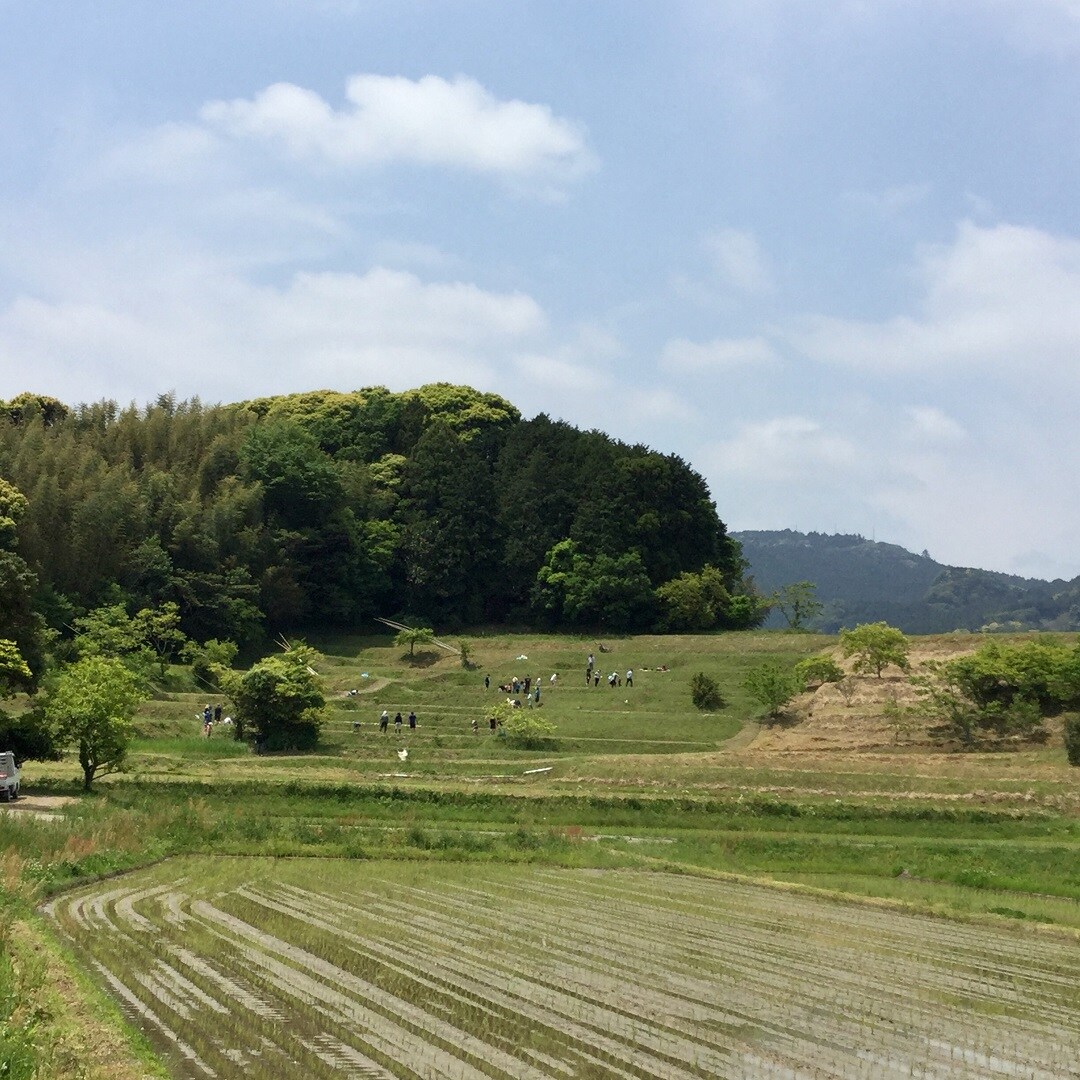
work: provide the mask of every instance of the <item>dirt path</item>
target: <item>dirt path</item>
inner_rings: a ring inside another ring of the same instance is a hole
[[[57,796],[26,794],[21,794],[16,802],[0,803],[0,813],[7,813],[15,816],[20,815],[33,816],[53,820],[59,820],[63,817],[59,812],[63,807],[77,801],[74,796]]]
[[[747,749],[757,738],[761,730],[761,725],[755,721],[747,720],[736,734],[722,744],[721,750],[728,752]]]

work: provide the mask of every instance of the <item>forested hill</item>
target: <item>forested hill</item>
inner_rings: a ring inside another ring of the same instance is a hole
[[[680,458],[541,416],[528,420],[502,397],[448,384],[434,384],[398,394],[379,387],[348,393],[324,391],[215,406],[163,396],[150,406],[121,408],[112,402],[72,406],[29,392],[0,405],[0,542],[0,638],[27,639],[2,611],[41,615],[57,629],[97,606],[122,604],[129,612],[176,602],[189,637],[238,640],[318,625],[372,629],[375,615],[407,617],[441,629],[505,621],[617,629],[743,626],[761,617],[758,605],[743,589],[740,548],[727,534],[702,477]]]
[[[935,633],[961,629],[1080,629],[1080,577],[1072,582],[1029,579],[990,571],[949,566],[936,562],[927,554],[916,555],[894,544],[876,542],[857,535],[831,535],[779,530],[775,531],[743,531],[732,534],[740,543],[758,588],[767,593],[783,585],[805,580],[817,584],[817,598],[825,604],[825,611],[815,625],[826,631],[882,619],[910,633]]]

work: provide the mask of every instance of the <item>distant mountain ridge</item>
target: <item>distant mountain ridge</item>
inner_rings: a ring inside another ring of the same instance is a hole
[[[910,633],[940,633],[955,630],[1080,630],[1080,579],[1048,581],[938,563],[926,553],[915,554],[897,545],[869,540],[857,534],[802,533],[791,530],[762,530],[731,533],[740,544],[758,588],[766,594],[783,585],[805,580],[814,582],[826,610],[814,626],[828,633],[863,622],[884,620]],[[773,614],[770,625],[782,625],[780,615]]]

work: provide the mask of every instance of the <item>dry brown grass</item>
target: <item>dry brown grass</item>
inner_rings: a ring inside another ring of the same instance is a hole
[[[898,749],[923,753],[941,753],[944,748],[931,732],[931,723],[915,711],[920,696],[905,674],[893,666],[878,676],[852,674],[852,662],[843,660],[838,646],[829,653],[847,672],[845,687],[828,683],[795,698],[781,722],[762,729],[746,749],[756,754],[781,754],[864,755],[887,751],[893,756]],[[942,661],[969,654],[986,641],[985,635],[950,634],[914,638],[909,658],[911,673],[916,673],[930,661]],[[1061,723],[1047,723],[1051,745],[1061,744]],[[897,706],[901,715],[889,716],[891,706]]]

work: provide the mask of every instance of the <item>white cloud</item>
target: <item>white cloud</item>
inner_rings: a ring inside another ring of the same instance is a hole
[[[332,234],[340,234],[344,228],[341,220],[325,207],[317,202],[308,202],[293,198],[284,191],[271,188],[257,188],[247,187],[225,192],[214,201],[213,208],[220,215],[231,219],[244,218],[260,222],[264,227],[271,224],[287,233],[295,225],[317,232]]]
[[[669,342],[664,348],[661,358],[661,365],[668,370],[689,372],[728,371],[738,368],[759,368],[778,365],[780,357],[772,346],[762,337],[737,339],[717,339],[707,342],[699,343],[680,338]]]
[[[772,276],[765,256],[756,237],[751,232],[727,228],[705,238],[704,245],[712,260],[716,271],[726,285],[748,293],[760,293],[772,290]]]
[[[662,388],[638,384],[625,378],[617,377],[610,382],[609,391],[616,405],[620,420],[611,422],[611,429],[623,438],[628,438],[632,441],[641,441],[641,427],[661,422],[689,423],[698,419],[698,415],[693,406],[684,396]],[[632,430],[637,430],[637,437],[626,434]]]
[[[344,389],[379,382],[402,387],[440,379],[488,385],[505,351],[523,346],[547,330],[544,313],[532,298],[520,293],[493,293],[466,282],[425,282],[412,274],[378,267],[362,275],[343,273],[298,273],[283,287],[254,285],[214,263],[176,263],[158,280],[144,282],[138,292],[101,276],[94,286],[95,299],[54,302],[23,296],[0,312],[0,397],[33,387],[69,400],[109,398],[147,400],[166,389],[224,401],[326,385]]]
[[[914,271],[922,295],[916,313],[874,322],[820,316],[810,318],[792,340],[812,358],[870,371],[938,373],[967,369],[989,372],[1018,383],[1028,383],[1036,370],[1073,381],[1080,372],[1075,360],[1080,353],[1080,242],[1033,228],[1008,225],[984,227],[964,221],[952,244],[924,249]]]
[[[1073,578],[1080,570],[1073,539],[1080,528],[1080,505],[1060,495],[1071,483],[1072,463],[1080,449],[1080,441],[1070,432],[1056,433],[1051,447],[1039,425],[1014,414],[1004,402],[985,417],[985,426],[996,433],[972,454],[971,441],[963,439],[899,448],[893,462],[893,472],[872,495],[875,505],[901,527],[896,540],[915,550],[927,547],[939,561],[1035,576]]]
[[[138,134],[108,151],[97,165],[90,170],[92,179],[111,181],[131,179],[176,185],[186,184],[205,173],[220,147],[218,138],[206,128],[192,124],[168,123]]]
[[[1080,569],[1072,539],[1080,528],[1080,505],[1060,495],[1069,488],[1072,464],[1080,450],[1080,436],[1061,430],[1050,439],[1040,423],[1015,412],[1007,400],[979,408],[972,422],[971,433],[939,405],[860,407],[859,401],[840,402],[826,422],[795,415],[746,424],[729,440],[702,447],[694,459],[709,478],[715,498],[732,528],[791,528],[829,532],[856,532],[918,551],[927,547],[938,561],[1034,576],[1072,578]],[[994,432],[976,443],[976,432]]]
[[[203,122],[233,138],[263,141],[279,145],[295,158],[320,160],[341,166],[369,167],[398,161],[453,167],[519,178],[540,176],[570,179],[595,165],[581,125],[555,116],[547,105],[497,99],[476,81],[461,75],[451,81],[430,74],[416,81],[363,73],[349,78],[346,89],[347,105],[338,111],[314,91],[289,83],[275,83],[249,99],[210,102],[200,111]]]
[[[715,445],[708,452],[714,471],[733,477],[751,479],[756,483],[788,483],[795,481],[820,479],[823,470],[842,473],[846,476],[861,469],[862,456],[856,445],[846,437],[828,432],[816,421],[800,416],[787,416],[744,425],[734,438]]]
[[[435,271],[444,271],[458,266],[458,260],[434,245],[421,242],[386,239],[377,242],[374,249],[374,260],[378,265],[416,270]]]
[[[913,406],[905,410],[910,421],[908,437],[916,442],[939,443],[954,443],[967,439],[967,433],[963,426],[939,408],[935,406]]]
[[[692,402],[660,384],[639,378],[626,364],[626,350],[619,338],[602,325],[588,323],[578,326],[564,343],[543,351],[529,351],[516,354],[500,389],[528,415],[543,411],[584,428],[595,428],[600,416],[606,433],[633,443],[651,440],[642,433],[669,425],[682,430],[700,420]]]
[[[545,350],[522,352],[512,357],[512,369],[516,379],[547,394],[553,393],[561,398],[575,395],[588,397],[612,384],[611,362],[625,356],[624,347],[615,335],[603,327],[595,324],[586,323],[579,326],[563,343]]]

